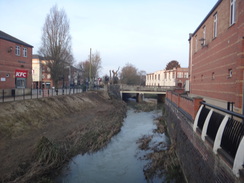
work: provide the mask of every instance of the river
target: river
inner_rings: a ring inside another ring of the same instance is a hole
[[[63,169],[61,174],[56,180],[57,183],[113,183],[143,183],[152,182],[154,183],[163,182],[163,178],[157,177],[149,181],[144,178],[143,169],[145,165],[150,161],[141,159],[149,150],[139,150],[137,141],[141,138],[146,135],[153,135],[152,143],[157,141],[167,142],[167,137],[163,134],[152,133],[155,128],[156,130],[156,125],[153,120],[163,112],[161,110],[157,110],[150,112],[135,112],[131,109],[129,109],[120,132],[112,138],[110,143],[103,149],[91,154],[78,155],[69,162],[68,166]]]

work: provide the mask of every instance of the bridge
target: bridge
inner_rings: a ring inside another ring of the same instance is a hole
[[[122,98],[124,98],[124,94],[136,94],[136,98],[137,102],[139,102],[143,101],[144,94],[154,94],[158,96],[158,102],[164,102],[167,89],[168,90],[172,90],[176,88],[175,86],[158,86],[160,87],[154,86],[149,86],[131,85],[120,85],[120,93]]]

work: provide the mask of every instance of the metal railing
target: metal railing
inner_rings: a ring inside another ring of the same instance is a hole
[[[238,117],[239,118],[243,120],[244,122],[244,115],[238,113],[225,109],[212,105],[205,102],[202,102],[200,103],[211,108],[216,109],[232,116]]]
[[[48,89],[35,89],[25,88],[21,89],[17,88],[19,89],[0,89],[0,102],[7,102],[19,100],[33,99],[47,97],[63,95],[69,95],[83,92],[84,90],[81,88],[70,88],[52,89],[54,88]]]
[[[136,85],[132,85],[120,84],[120,90],[137,91],[164,91],[171,90],[177,88],[174,86],[146,86]]]
[[[226,114],[230,115],[227,122],[223,132],[223,136],[222,137],[220,146],[228,155],[234,159],[238,148],[241,141],[244,135],[244,125],[243,121],[244,119],[244,115],[231,111],[212,105],[205,102],[200,102],[204,105],[222,112]],[[218,113],[214,111],[212,114],[208,125],[207,134],[210,138],[214,141],[217,132],[224,117],[223,115]],[[232,117],[237,117],[238,121],[235,119]],[[230,163],[233,164],[233,162]]]

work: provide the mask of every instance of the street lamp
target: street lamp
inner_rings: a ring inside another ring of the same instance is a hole
[[[91,90],[91,84],[92,86],[91,77],[91,72],[92,70],[91,65],[92,61],[91,60],[91,56],[92,48],[90,48],[90,61],[89,74],[89,90]]]

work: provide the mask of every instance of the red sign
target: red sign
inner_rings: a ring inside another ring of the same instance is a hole
[[[28,71],[24,70],[15,70],[15,77],[20,78],[27,78],[27,75]]]

